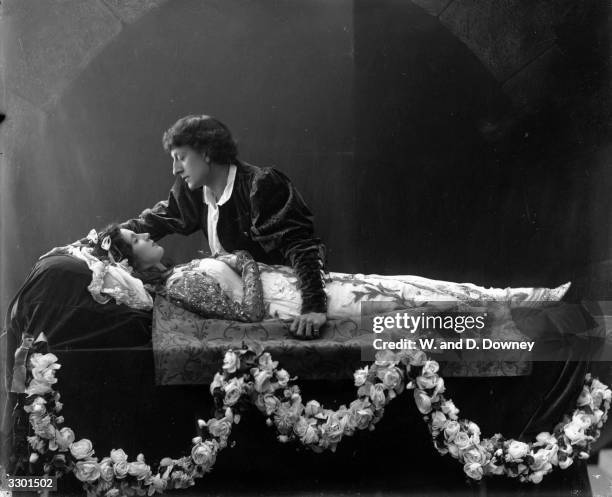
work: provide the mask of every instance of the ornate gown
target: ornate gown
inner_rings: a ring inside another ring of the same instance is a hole
[[[222,261],[210,258],[195,260],[188,264],[177,267],[166,283],[166,293],[172,302],[206,317],[252,322],[268,318],[290,319],[300,314],[302,305],[298,279],[292,268],[277,265],[273,266],[254,262],[247,253],[242,252],[238,258],[238,273]],[[362,303],[382,301],[394,303],[400,308],[414,307],[418,302],[497,301],[517,302],[536,301],[559,301],[569,288],[569,283],[553,289],[543,288],[486,288],[469,283],[458,283],[434,280],[416,276],[402,275],[391,276],[336,273],[330,273],[325,289],[328,303],[327,316],[331,319],[360,316]]]

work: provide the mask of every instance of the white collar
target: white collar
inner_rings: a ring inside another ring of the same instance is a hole
[[[204,186],[204,201],[206,205],[211,206],[220,206],[227,202],[230,198],[232,194],[236,173],[237,169],[236,165],[232,164],[229,167],[228,175],[226,185],[222,194],[218,201],[216,201],[215,196],[213,192],[208,186]]]

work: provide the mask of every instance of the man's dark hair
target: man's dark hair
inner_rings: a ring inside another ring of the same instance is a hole
[[[172,149],[183,146],[188,146],[201,153],[205,153],[213,163],[226,164],[234,162],[237,156],[237,146],[227,126],[215,118],[205,115],[190,115],[181,118],[166,131],[163,136],[163,147],[169,154]]]

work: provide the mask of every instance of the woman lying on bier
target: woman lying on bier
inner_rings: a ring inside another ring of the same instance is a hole
[[[291,319],[300,314],[301,302],[298,280],[292,269],[286,266],[264,264],[255,262],[248,252],[243,251],[195,260],[189,263],[172,267],[163,263],[164,249],[152,240],[146,232],[138,234],[112,223],[99,234],[92,230],[85,241],[64,247],[57,248],[45,255],[68,254],[85,261],[92,271],[92,281],[88,289],[96,301],[105,303],[113,299],[117,303],[140,309],[151,309],[154,304],[150,293],[161,293],[172,303],[204,317],[255,323],[270,318]],[[524,305],[530,302],[559,301],[568,290],[570,282],[555,288],[487,288],[469,283],[458,283],[434,280],[416,276],[332,273],[326,277],[326,291],[328,302],[327,319],[339,319],[359,316],[362,303],[383,301],[395,303],[397,308],[413,308],[420,302],[507,302]]]

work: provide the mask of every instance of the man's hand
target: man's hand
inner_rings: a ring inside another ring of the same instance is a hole
[[[290,332],[295,338],[302,339],[318,338],[320,329],[326,321],[326,313],[321,313],[312,312],[303,314],[295,318],[290,327]]]

